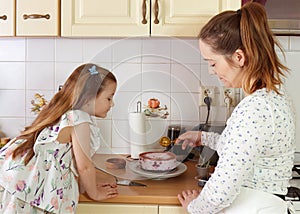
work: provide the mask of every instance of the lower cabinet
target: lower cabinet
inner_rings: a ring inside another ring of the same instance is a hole
[[[173,206],[169,205],[171,206],[165,205],[159,205],[159,214],[188,214],[188,213],[183,207],[179,206]]]
[[[79,203],[78,208],[77,206],[76,214],[95,214],[99,213],[116,214],[130,213],[131,214],[187,214],[187,213],[183,208],[179,206],[163,205],[153,205],[131,204],[120,204],[110,203],[112,204],[106,203]]]
[[[77,206],[76,214],[95,214],[99,213],[114,214],[131,213],[129,214],[158,214],[158,205],[152,205],[132,204],[119,204],[111,203],[113,204],[103,203],[79,203],[78,208]]]

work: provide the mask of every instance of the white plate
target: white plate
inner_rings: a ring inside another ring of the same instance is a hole
[[[173,170],[166,172],[157,172],[147,171],[140,168],[138,161],[133,161],[128,163],[129,168],[134,172],[138,174],[148,178],[162,180],[160,179],[165,179],[178,176],[185,172],[187,170],[187,166],[184,164],[179,162],[177,168],[174,170]]]

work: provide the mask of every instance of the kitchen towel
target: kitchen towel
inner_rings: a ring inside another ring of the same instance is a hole
[[[146,118],[144,112],[138,111],[137,112],[133,112],[129,113],[129,134],[131,158],[135,159],[139,158],[139,154],[146,151],[147,142],[146,141]]]

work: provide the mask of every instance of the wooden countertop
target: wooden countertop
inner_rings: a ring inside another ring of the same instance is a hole
[[[146,187],[138,186],[118,186],[119,194],[118,196],[114,198],[101,201],[103,203],[123,203],[146,204],[171,205],[181,205],[177,198],[177,194],[182,192],[183,190],[192,189],[201,189],[201,187],[198,187],[197,182],[194,178],[196,174],[195,162],[188,161],[183,163],[187,166],[187,170],[182,174],[176,177],[169,178],[161,180],[146,179],[146,178],[136,174],[128,167],[128,161],[131,161],[124,155],[117,155],[97,154],[93,159],[96,166],[108,171],[118,177],[133,180],[147,185]],[[120,169],[114,170],[106,169],[105,164],[105,160],[112,157],[117,157],[115,156],[125,158],[127,163],[126,165],[126,169]],[[97,172],[97,180],[102,181],[115,181],[114,177],[99,170]],[[80,194],[79,202],[94,202],[84,194]]]

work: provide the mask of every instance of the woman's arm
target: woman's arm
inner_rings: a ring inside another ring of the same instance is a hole
[[[114,197],[118,194],[116,184],[105,183],[101,184],[97,184],[96,179],[96,171],[91,159],[90,158],[90,128],[88,123],[83,123],[73,127],[71,135],[72,139],[73,150],[77,168],[79,175],[79,179],[81,183],[88,195],[90,197],[94,200],[101,200]]]
[[[217,143],[220,137],[220,135],[216,133],[211,132],[197,131],[189,131],[184,133],[178,137],[175,143],[178,144],[182,142],[182,149],[186,149],[187,146],[192,147],[194,147],[198,146],[205,145],[211,148],[212,149],[217,150]]]

